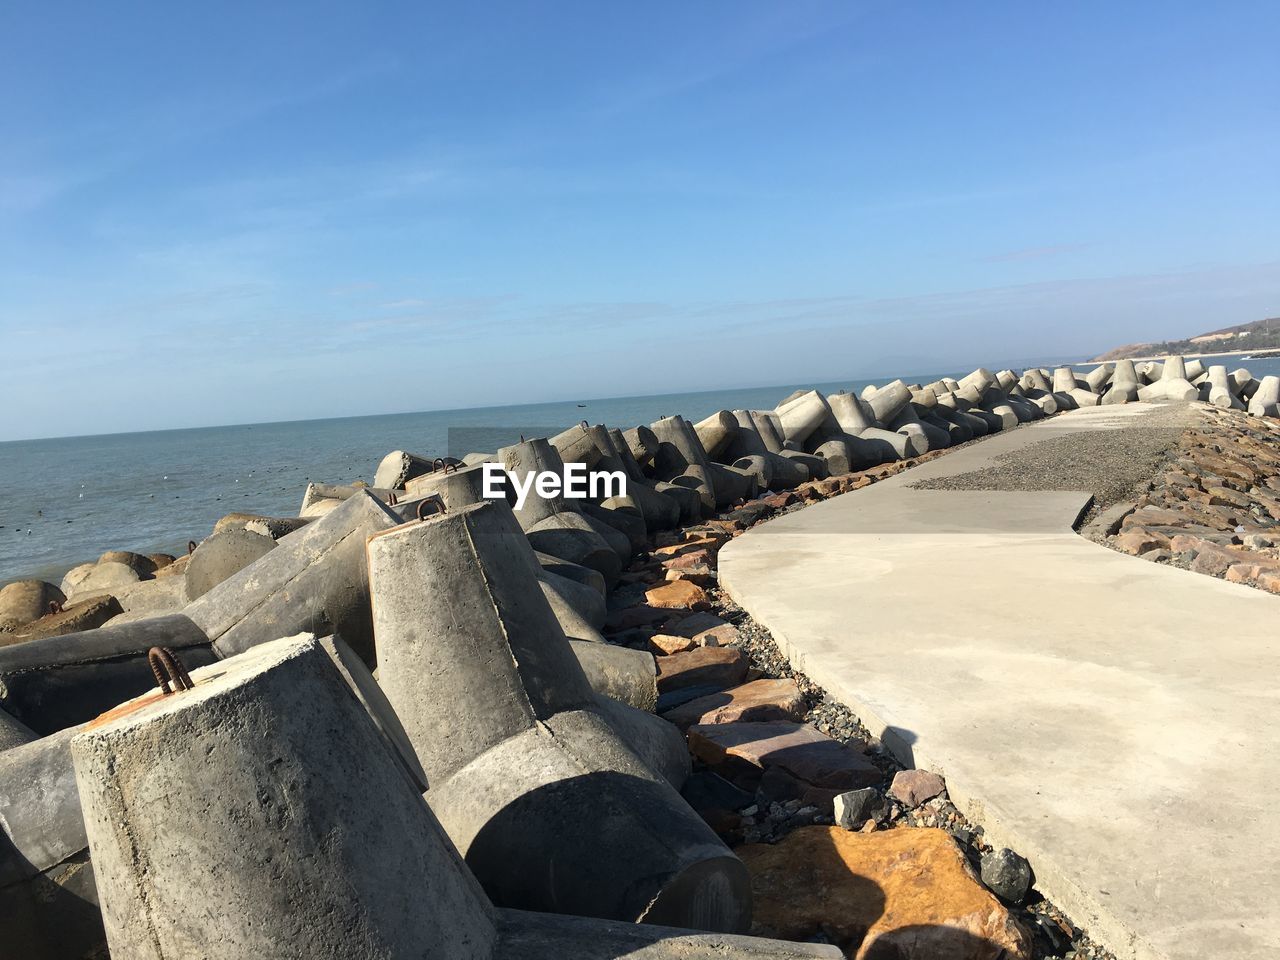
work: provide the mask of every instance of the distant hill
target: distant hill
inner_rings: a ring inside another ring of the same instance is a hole
[[[1110,361],[1125,358],[1148,357],[1175,354],[1242,352],[1252,352],[1280,349],[1280,316],[1215,330],[1184,339],[1171,341],[1129,344],[1115,348],[1094,358],[1092,362]]]

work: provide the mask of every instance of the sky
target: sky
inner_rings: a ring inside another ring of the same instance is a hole
[[[848,379],[1093,354],[1126,342],[1177,337],[1280,313],[1280,6],[1272,2],[987,2],[434,3],[4,4],[0,18],[0,440]]]

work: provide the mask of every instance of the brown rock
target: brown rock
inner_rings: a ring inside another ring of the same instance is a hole
[[[782,509],[795,503],[799,502],[799,498],[791,491],[787,491],[765,496],[760,498],[761,502],[765,503],[776,509]]]
[[[656,658],[658,672],[657,685],[659,693],[694,686],[709,686],[732,687],[742,682],[748,667],[747,656],[742,650],[726,647],[697,647],[688,651]]]
[[[152,563],[155,571],[157,571],[174,563],[176,559],[173,555],[162,553],[147,555],[147,559]]]
[[[760,679],[725,691],[696,699],[664,713],[664,718],[682,728],[695,724],[712,724],[742,721],[767,721],[782,720],[799,721],[804,716],[807,706],[795,681],[791,679]]]
[[[899,771],[894,777],[888,793],[907,808],[913,808],[942,794],[945,789],[945,783],[943,778],[932,772],[917,769]]]
[[[659,656],[668,656],[683,652],[694,648],[695,644],[691,639],[667,634],[655,634],[648,640],[652,652]]]
[[[122,604],[114,597],[107,594],[89,597],[66,606],[61,612],[48,614],[13,633],[0,633],[0,646],[44,638],[64,635],[103,626],[111,619],[123,612]]]
[[[847,745],[831,739],[809,725],[786,721],[744,722],[693,725],[687,732],[691,752],[709,765],[741,770],[746,766],[762,772],[769,767],[779,767],[794,777],[814,786],[843,790],[872,785],[880,781],[881,773],[864,755]]]
[[[656,557],[671,558],[707,549],[717,549],[722,540],[716,537],[708,536],[702,536],[681,542],[656,548],[653,553]]]
[[[718,584],[718,580],[711,568],[705,565],[695,565],[693,566],[667,570],[663,579],[670,581],[686,580],[704,588],[714,587]]]
[[[51,609],[51,604],[59,606],[67,599],[59,587],[44,581],[33,579],[13,582],[0,589],[0,632],[18,631],[49,613]]]
[[[674,635],[687,637],[692,639],[703,633],[716,628],[728,625],[727,621],[708,612],[699,611],[669,623],[666,632]]]
[[[607,612],[605,624],[606,629],[613,631],[620,631],[659,623],[669,619],[671,615],[669,610],[660,609],[644,604],[633,606]]]
[[[929,828],[905,828],[869,833],[856,833],[833,827],[800,827],[775,844],[748,844],[735,850],[752,875],[754,910],[753,934],[801,941],[825,934],[855,960],[1029,960],[1032,939],[1003,905],[975,877],[958,845],[945,831]]]
[[[1165,548],[1169,547],[1169,539],[1165,536],[1137,526],[1125,530],[1111,541],[1111,546],[1118,551],[1134,556],[1138,556],[1155,549]]]
[[[646,591],[646,600],[650,606],[666,609],[706,609],[710,607],[710,599],[704,590],[692,582],[682,580],[662,584]]]
[[[679,554],[664,562],[664,566],[669,569],[681,569],[701,565],[710,566],[714,561],[714,555],[704,548]]]
[[[117,550],[108,550],[101,555],[98,561],[99,565],[111,563],[121,563],[131,568],[143,578],[152,575],[156,569],[155,563],[148,557],[131,551]]]
[[[1280,574],[1269,572],[1262,572],[1256,579],[1258,587],[1274,594],[1280,594]]]
[[[184,576],[190,558],[189,554],[178,558],[168,564],[158,567],[154,575],[155,579],[159,579],[172,576]]]

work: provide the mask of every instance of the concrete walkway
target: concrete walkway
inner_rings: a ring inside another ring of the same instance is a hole
[[[1031,859],[1039,888],[1117,956],[1143,958],[1262,958],[1280,955],[1280,824],[1275,797],[1280,758],[1280,596],[1114,553],[1073,533],[1072,524],[1091,501],[1089,492],[959,492],[909,489],[911,482],[983,469],[996,457],[1054,436],[1140,424],[1153,408],[1145,404],[1076,411],[971,445],[895,477],[763,525],[725,546],[719,554],[720,582],[774,637],[795,666],[848,706],[906,762],[944,774],[956,805],[985,829],[990,842],[1011,847]]]

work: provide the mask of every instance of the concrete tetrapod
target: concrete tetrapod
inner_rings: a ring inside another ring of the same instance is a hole
[[[534,557],[507,508],[486,502],[373,536],[368,545],[381,683],[406,728],[430,780],[429,804],[492,899],[500,905],[715,930],[743,930],[749,922],[750,884],[742,864],[661,777],[639,759],[600,713],[589,685],[536,584]]]
[[[540,496],[531,485],[523,506],[515,511],[517,520],[536,550],[600,572],[609,587],[617,580],[622,568],[622,555],[612,538],[616,536],[624,541],[622,551],[629,553],[630,545],[626,538],[599,521],[586,517],[562,496]],[[545,471],[564,475],[564,465],[557,452],[546,439],[535,439],[499,449],[498,456],[504,467],[519,483],[527,483],[530,476]]]
[[[70,741],[80,728],[74,727],[0,754],[0,956],[17,960],[58,960],[99,955],[104,939],[77,788],[71,762]]]
[[[1231,388],[1232,383],[1224,365],[1213,365],[1208,368],[1206,378],[1201,387],[1200,398],[1216,406],[1229,409],[1244,410],[1246,406],[1236,395]]]
[[[185,615],[172,615],[38,639],[0,648],[0,709],[42,737],[88,720],[112,706],[143,692],[152,684],[146,653],[153,646],[174,647],[192,666],[210,663],[216,659],[206,635]]]
[[[664,417],[650,425],[659,443],[653,462],[655,475],[665,480],[697,490],[702,501],[704,515],[714,514],[717,504],[717,494],[706,455],[692,426],[680,416]]]
[[[197,955],[212,960],[267,956],[281,960],[562,960],[792,960],[841,957],[834,947],[796,944],[496,909],[458,856],[424,799],[396,764],[387,745],[313,640],[281,640],[192,675],[195,688],[169,696],[143,698],[105,716],[74,739],[73,752],[112,960],[157,960]]]
[[[304,632],[316,635],[339,634],[368,664],[374,661],[364,541],[371,533],[400,524],[400,518],[374,495],[359,491],[324,516],[278,541],[276,547],[186,606],[183,612],[207,635],[219,657],[227,657],[263,642]]]
[[[881,462],[916,456],[926,451],[919,449],[919,440],[891,430],[884,429],[871,402],[849,393],[838,393],[828,398],[828,404],[837,423],[847,434],[858,438],[870,444],[874,455]],[[908,400],[911,392],[903,384]]]
[[[679,524],[681,516],[681,506],[676,498],[655,488],[654,484],[645,477],[642,470],[632,455],[621,432],[616,429],[609,429],[608,437],[619,462],[628,478],[627,493],[639,505],[649,531],[669,529]]]
[[[824,420],[831,416],[831,411],[824,397],[817,390],[807,390],[780,405],[775,411],[782,428],[784,439],[799,446],[803,445],[812,433],[820,427]]]
[[[1133,402],[1138,399],[1139,379],[1132,360],[1122,359],[1116,362],[1111,378],[1110,387],[1102,399],[1102,403],[1110,405]]]
[[[1264,377],[1260,382],[1248,405],[1248,413],[1259,416],[1280,417],[1280,377],[1272,375]]]
[[[1174,356],[1166,359],[1160,371],[1159,379],[1139,389],[1138,398],[1143,401],[1151,401],[1163,399],[1179,401],[1191,401],[1199,398],[1199,390],[1188,380],[1185,362],[1181,356]]]
[[[1054,370],[1053,383],[1055,395],[1071,397],[1077,407],[1088,407],[1098,405],[1101,397],[1083,385],[1070,366],[1060,366]]]

